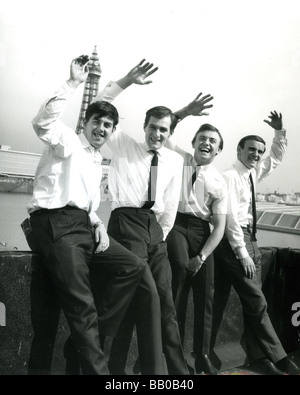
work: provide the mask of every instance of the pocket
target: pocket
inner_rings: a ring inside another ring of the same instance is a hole
[[[67,215],[69,214],[62,212],[64,213],[52,214],[52,215],[48,217],[50,227],[53,241],[56,241],[61,237],[65,235],[73,233],[73,224],[71,218]]]

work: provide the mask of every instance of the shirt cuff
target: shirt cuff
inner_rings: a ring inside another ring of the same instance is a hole
[[[123,89],[116,83],[112,81],[110,81],[102,91],[94,98],[92,102],[101,101],[106,101],[110,102],[114,100],[119,94],[123,92]]]
[[[247,247],[236,247],[238,248],[234,249],[234,253],[235,253],[237,259],[241,259],[245,258],[249,256],[249,254],[246,248]]]
[[[275,135],[274,139],[277,140],[281,140],[286,138],[286,131],[284,128],[280,130],[275,130]]]
[[[96,224],[96,223],[101,221],[102,222],[95,212],[91,212],[89,215],[92,227],[93,226]]]

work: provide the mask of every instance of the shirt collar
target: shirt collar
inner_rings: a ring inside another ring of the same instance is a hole
[[[194,157],[192,159],[192,165],[195,170],[198,166],[199,167],[201,172],[204,171],[208,170],[211,166],[212,168],[212,163],[210,163],[206,165],[199,165],[196,161]]]
[[[149,147],[146,142],[143,142],[141,145],[145,151],[149,152],[150,151],[154,151],[153,149],[149,148]],[[162,155],[164,150],[166,149],[165,147],[162,147],[158,150],[154,150],[159,154],[157,155]]]
[[[85,149],[89,149],[95,156],[99,156],[102,160],[102,156],[100,152],[100,149],[96,150],[89,142],[83,133],[80,133],[78,136],[79,139],[81,143],[83,148]]]
[[[250,173],[252,173],[251,169],[247,168],[241,161],[237,160],[233,165],[240,174],[247,180],[249,179]]]

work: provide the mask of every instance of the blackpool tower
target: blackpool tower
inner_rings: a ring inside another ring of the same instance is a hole
[[[79,134],[82,132],[83,128],[85,113],[88,106],[96,95],[97,95],[98,91],[101,74],[101,69],[100,65],[96,45],[88,63],[88,69],[89,71],[88,76],[85,82],[83,95],[81,107],[76,129],[76,133]]]

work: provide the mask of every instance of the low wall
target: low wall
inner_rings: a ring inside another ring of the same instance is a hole
[[[31,309],[30,302],[32,270],[38,265],[38,257],[29,252],[15,251],[2,251],[0,255],[0,375],[27,375],[27,365],[33,333],[31,322]],[[299,344],[299,329],[292,324],[292,317],[294,313],[290,307],[296,302],[300,302],[300,250],[284,248],[280,249],[270,247],[261,249],[263,257],[262,268],[263,289],[268,300],[270,317],[279,336],[287,352],[296,350]],[[226,287],[221,284],[222,280],[216,272],[216,285],[223,293],[223,305],[216,306],[213,332],[215,361],[221,370],[241,366],[247,359],[242,340],[243,328],[242,309],[237,295],[232,288],[228,295]],[[52,374],[64,375],[64,362],[62,348],[69,332],[64,316],[61,313],[54,351],[52,367]],[[193,317],[191,297],[190,296],[187,309],[185,352],[188,357],[192,351],[192,343]],[[129,359],[129,364],[133,363],[136,357],[136,343],[134,338]],[[35,289],[36,295],[40,291]]]

